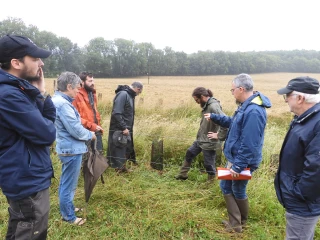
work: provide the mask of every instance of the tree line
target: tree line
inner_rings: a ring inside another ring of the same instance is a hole
[[[16,18],[8,18],[0,22],[0,37],[9,34],[14,34],[27,36],[35,42],[38,46],[52,51],[53,55],[49,58],[44,60],[45,64],[44,69],[46,76],[55,77],[64,71],[71,71],[77,73],[84,70],[93,72],[96,77],[106,78],[111,77],[131,77],[147,75],[162,76],[181,76],[237,74],[244,72],[249,74],[258,73],[281,72],[297,72],[320,73],[320,51],[308,50],[245,52],[203,51],[198,51],[197,53],[187,54],[183,52],[176,52],[170,46],[163,49],[156,49],[152,43],[137,43],[132,40],[128,40],[119,38],[112,40],[106,40],[102,37],[92,38],[86,46],[80,47],[75,43],[65,37],[60,37],[49,31],[40,31],[37,26],[32,25],[26,26],[22,19]]]

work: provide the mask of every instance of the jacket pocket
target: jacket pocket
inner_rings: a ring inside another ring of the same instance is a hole
[[[281,172],[280,175],[280,184],[282,199],[286,209],[293,209],[298,207],[298,202],[301,202],[302,200],[297,198],[294,191],[295,183],[300,180],[300,176],[293,176],[288,174],[284,172]]]
[[[307,202],[307,204],[308,208],[311,213],[311,214],[315,216],[320,215],[320,198],[319,198],[314,201]]]

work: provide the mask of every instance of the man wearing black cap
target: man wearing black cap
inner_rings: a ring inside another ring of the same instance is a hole
[[[53,172],[49,147],[55,141],[56,131],[54,124],[55,118],[55,108],[49,96],[45,94],[44,78],[42,68],[44,64],[41,59],[49,57],[51,52],[37,47],[29,38],[13,35],[6,35],[0,39],[0,129],[0,186],[9,203],[9,218],[6,239],[46,239],[49,213],[49,189]]]
[[[288,85],[284,88],[278,90],[277,92],[283,96],[290,109],[295,115],[283,143],[280,154],[279,165],[278,171],[274,183],[277,196],[279,201],[286,210],[286,239],[298,239],[309,240],[313,239],[316,225],[320,215],[320,105],[319,84],[318,80],[308,77],[299,77],[289,81]]]

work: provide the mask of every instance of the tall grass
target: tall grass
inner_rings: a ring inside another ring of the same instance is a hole
[[[272,81],[274,74],[253,76],[261,92],[269,92],[275,108],[268,110],[269,117],[265,133],[265,142],[263,150],[263,160],[261,166],[254,174],[248,185],[248,193],[250,205],[249,223],[241,234],[225,233],[221,220],[227,218],[224,201],[219,186],[218,180],[211,184],[206,182],[206,175],[200,173],[202,155],[197,158],[189,173],[189,179],[185,181],[178,181],[173,178],[178,172],[186,151],[195,139],[199,125],[201,108],[191,99],[191,91],[198,86],[203,86],[211,88],[222,102],[223,108],[228,114],[232,114],[236,107],[231,94],[225,94],[229,89],[230,82],[225,83],[226,76],[220,76],[196,78],[160,78],[156,81],[151,79],[151,84],[145,86],[144,95],[136,98],[136,113],[134,133],[135,144],[139,166],[129,166],[134,170],[131,174],[117,175],[111,167],[104,173],[105,185],[98,181],[87,207],[87,223],[81,227],[72,226],[62,221],[59,213],[58,194],[58,189],[61,165],[56,155],[52,153],[53,164],[56,176],[50,189],[51,195],[51,207],[49,223],[49,239],[157,239],[251,239],[283,239],[285,232],[284,210],[276,198],[273,184],[273,180],[277,166],[278,154],[291,117],[287,107],[282,98],[271,93],[285,84],[289,79],[290,74],[283,74],[281,79],[277,83]],[[122,81],[129,85],[133,79],[116,79],[112,81],[96,80],[97,89],[103,91],[103,98],[99,104],[99,110],[102,115],[104,132],[103,138],[106,150],[110,115],[115,86]],[[164,170],[160,172],[152,169],[150,165],[152,140],[164,140]],[[6,199],[2,194],[0,200],[0,238],[4,238],[8,218]],[[75,205],[79,207],[85,207],[83,185],[83,179],[81,176],[75,199]],[[320,239],[320,232],[317,228],[315,238]],[[265,82],[269,77],[272,90]],[[224,165],[225,160],[223,156],[219,165]],[[215,91],[214,86],[220,86],[221,90]],[[173,91],[175,86],[179,86],[179,91]],[[139,100],[143,96],[143,101]]]

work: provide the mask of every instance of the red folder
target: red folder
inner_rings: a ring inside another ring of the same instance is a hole
[[[247,168],[245,169],[241,172],[240,173],[238,177],[232,177],[231,172],[230,174],[230,169],[226,168],[218,167],[217,170],[217,175],[218,179],[223,180],[249,180],[251,179],[251,175],[250,168]]]

